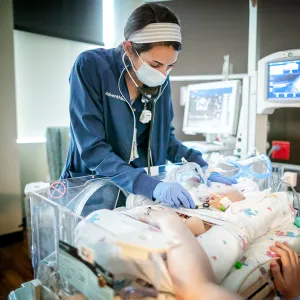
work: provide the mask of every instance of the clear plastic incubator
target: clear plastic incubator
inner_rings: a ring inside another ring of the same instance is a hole
[[[18,297],[18,291],[21,296],[22,288],[15,291],[10,295],[10,299],[114,299],[159,298],[159,291],[165,290],[160,279],[161,271],[160,264],[165,263],[165,254],[169,249],[178,245],[178,241],[171,240],[147,224],[142,230],[134,228],[134,218],[131,223],[114,220],[110,214],[106,217],[111,218],[111,227],[101,227],[82,216],[86,204],[91,197],[98,195],[100,203],[110,197],[112,189],[119,189],[111,180],[94,176],[83,177],[52,182],[41,189],[30,193],[31,228],[32,232],[31,253],[35,279],[31,284],[29,294],[23,297]],[[207,172],[203,174],[194,164],[185,162],[181,164],[152,167],[152,175],[162,180],[177,181],[189,189],[200,183],[199,178],[205,183],[211,172],[217,171],[223,174],[237,179],[242,178],[248,178],[256,182],[261,190],[270,188],[275,191],[283,175],[283,168],[272,169],[269,159],[265,156],[253,157],[243,161],[237,161],[212,155]],[[78,239],[77,232],[81,229],[83,224],[89,238],[85,240],[82,236]],[[147,279],[134,276],[136,268],[140,274],[143,269],[147,270]],[[120,193],[127,199],[130,194],[120,189]]]
[[[151,297],[156,298],[160,289],[159,272],[158,264],[161,263],[161,257],[169,248],[176,245],[176,241],[170,240],[146,224],[144,229],[139,231],[135,230],[134,223],[130,224],[121,220],[112,220],[111,227],[105,228],[94,224],[92,219],[88,220],[81,216],[85,204],[91,196],[101,190],[100,197],[109,197],[111,189],[115,189],[116,185],[109,180],[90,177],[79,178],[53,182],[46,188],[38,192],[33,192],[30,198],[32,229],[32,262],[35,278],[39,280],[50,296],[55,298],[73,299],[76,295],[76,299],[113,299],[118,296],[122,299],[128,299],[133,295],[141,297]],[[137,267],[141,269],[146,268],[151,280],[147,282],[135,277],[133,269]],[[80,230],[80,226],[89,232],[89,240],[76,238],[76,232]],[[132,229],[132,234],[128,236],[128,228]],[[124,234],[124,227],[126,227],[126,234]],[[126,196],[126,192],[120,191]],[[91,239],[91,234],[95,239]],[[155,238],[155,243],[151,242]]]

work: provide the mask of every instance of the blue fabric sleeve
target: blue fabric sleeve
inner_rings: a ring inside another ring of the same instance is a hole
[[[167,159],[173,163],[180,163],[182,158],[184,158],[189,162],[194,162],[198,164],[202,167],[208,165],[206,161],[202,158],[202,153],[198,151],[193,149],[189,149],[176,139],[176,137],[174,133],[175,129],[171,124],[169,139],[168,154]],[[170,108],[171,120],[173,120],[174,116],[173,107],[171,102],[170,104]]]
[[[145,196],[149,199],[152,199],[153,197],[153,192],[156,187],[160,181],[154,178],[149,176],[144,173],[139,176],[135,182],[133,188],[134,194],[140,194]]]
[[[96,63],[89,59],[84,52],[78,58],[72,70],[70,77],[70,110],[71,126],[80,156],[84,164],[89,170],[94,171],[98,175],[112,179],[117,185],[131,193],[137,193],[147,196],[152,195],[150,190],[154,185],[155,180],[158,185],[159,181],[146,175],[144,168],[134,168],[114,153],[112,147],[107,143],[105,131],[103,105],[101,99],[101,88],[99,80],[103,74],[99,74],[99,70],[96,66]]]

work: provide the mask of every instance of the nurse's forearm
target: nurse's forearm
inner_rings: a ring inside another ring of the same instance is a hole
[[[194,294],[194,291],[198,290],[198,286],[208,282],[215,282],[215,280],[211,266],[205,253],[193,235],[187,227],[179,218],[175,218],[172,216],[167,216],[160,224],[160,228],[165,235],[178,241],[181,245],[173,247],[167,254],[169,272],[173,283],[176,296],[179,298],[183,296],[186,297],[191,294]]]
[[[201,152],[193,149],[189,149],[176,139],[174,135],[172,135],[170,139],[168,151],[168,159],[173,162],[180,162],[182,158],[184,158],[189,162],[194,162],[198,164],[202,167],[208,165],[206,161],[203,159],[202,154]]]
[[[176,245],[167,252],[167,263],[170,277],[172,281],[176,298],[177,299],[189,300],[200,299],[237,299],[222,288],[217,286],[215,283],[215,278],[208,258],[195,237],[178,215],[171,210],[163,208],[155,209],[150,209],[148,208],[141,218],[142,221],[159,228],[169,238],[173,239],[179,243]]]
[[[160,228],[164,234],[178,241],[180,245],[171,249],[167,254],[169,272],[171,277],[177,299],[187,300],[214,299],[220,299],[229,300],[238,299],[238,297],[230,293],[223,288],[215,284],[215,280],[211,266],[205,253],[191,232],[182,221],[172,216],[169,216],[160,223]]]
[[[218,299],[227,300],[237,300],[241,299],[239,296],[228,291],[224,288],[216,284],[209,282],[208,282],[201,285],[197,286],[193,293],[190,294],[185,296],[182,300],[196,300],[194,299],[201,300],[208,300],[206,299],[213,300],[220,300]]]

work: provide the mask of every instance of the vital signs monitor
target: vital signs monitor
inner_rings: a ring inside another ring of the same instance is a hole
[[[236,135],[238,120],[240,109],[240,81],[236,80],[232,80],[230,81],[225,81],[196,84],[187,86],[185,110],[184,115],[183,130],[186,134],[207,133]]]
[[[284,99],[293,100],[300,100],[300,60],[288,60],[286,61],[282,61],[272,62],[268,63],[268,80],[267,82],[268,86],[267,99],[275,101]]]
[[[273,53],[263,58],[258,62],[257,81],[257,99],[256,108],[257,114],[272,114],[275,109],[289,107],[300,107],[300,52],[299,48],[294,50],[290,50]]]

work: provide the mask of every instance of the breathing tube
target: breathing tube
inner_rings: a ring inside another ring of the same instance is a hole
[[[242,161],[238,161],[228,160],[227,162],[232,165],[239,169],[239,172],[233,176],[231,177],[235,179],[236,179],[240,177],[245,173],[249,175],[258,179],[265,179],[271,176],[272,174],[272,165],[270,160],[267,155],[263,154],[258,157],[249,158],[249,159]],[[252,170],[252,167],[254,163],[259,161],[264,164],[267,169],[267,173],[257,173]]]

